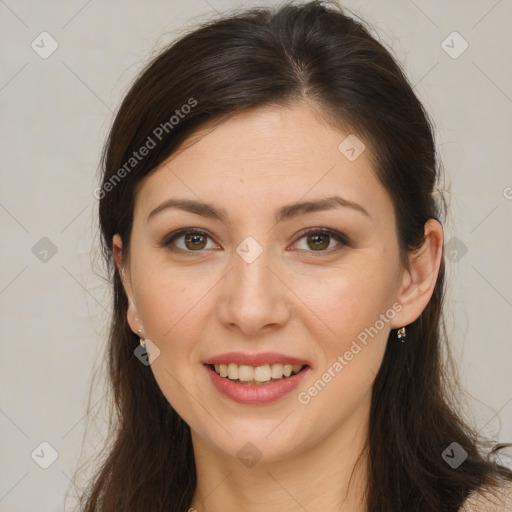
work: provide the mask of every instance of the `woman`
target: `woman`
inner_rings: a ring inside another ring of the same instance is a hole
[[[302,5],[286,5],[276,11],[256,9],[206,24],[178,40],[149,64],[126,96],[117,115],[104,152],[102,185],[96,190],[106,262],[110,265],[114,297],[109,350],[109,368],[118,420],[102,466],[83,499],[83,511],[296,511],[421,511],[508,510],[512,472],[481,454],[478,439],[451,405],[442,356],[444,275],[442,201],[436,202],[438,166],[430,121],[396,61],[366,29],[335,6],[313,2]]]

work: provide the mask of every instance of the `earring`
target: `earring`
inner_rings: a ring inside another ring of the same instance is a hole
[[[145,347],[145,339],[144,337],[140,337],[140,345],[143,347]],[[141,334],[142,334],[142,330],[140,329],[136,330]]]
[[[397,337],[401,342],[405,342],[406,334],[406,330],[404,326],[397,331]]]

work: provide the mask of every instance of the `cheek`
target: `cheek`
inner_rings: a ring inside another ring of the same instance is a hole
[[[205,307],[208,302],[207,292],[212,286],[205,277],[197,275],[193,278],[185,272],[166,272],[162,268],[160,272],[147,276],[138,288],[138,297],[140,301],[140,311],[148,337],[157,345],[160,351],[158,356],[151,365],[151,369],[160,388],[168,400],[185,420],[189,420],[190,396],[187,392],[185,383],[193,382],[196,377],[198,356],[197,352],[199,348],[197,342],[201,338],[204,327]]]
[[[315,317],[323,322],[331,335],[343,340],[356,336],[364,328],[374,324],[381,314],[389,308],[393,284],[388,271],[374,259],[360,257],[357,264],[344,266],[324,272],[322,276],[297,277],[291,287],[303,303],[304,315],[309,308],[309,317]]]
[[[340,418],[350,415],[367,397],[371,390],[373,382],[382,362],[390,329],[389,324],[393,317],[389,302],[390,298],[391,280],[383,267],[376,264],[369,271],[362,267],[355,271],[346,271],[333,273],[322,283],[318,282],[309,288],[308,305],[313,305],[314,312],[329,328],[330,334],[323,337],[318,329],[311,333],[323,353],[315,374],[315,378],[299,391],[299,403],[308,405],[311,418],[324,417],[325,428],[334,428]],[[331,414],[335,409],[338,414]],[[322,292],[328,288],[328,293]]]
[[[165,343],[177,334],[185,341],[187,329],[193,332],[197,323],[197,316],[202,310],[207,301],[208,293],[215,283],[211,274],[207,275],[200,271],[188,269],[176,270],[154,265],[155,272],[141,272],[137,290],[137,308],[148,333],[161,343]]]

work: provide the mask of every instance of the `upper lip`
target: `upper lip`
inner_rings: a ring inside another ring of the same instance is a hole
[[[233,363],[239,365],[258,366],[277,364],[309,365],[308,361],[296,357],[283,354],[266,352],[268,353],[249,354],[238,352],[229,352],[231,353],[220,354],[207,359],[203,364],[226,364]]]

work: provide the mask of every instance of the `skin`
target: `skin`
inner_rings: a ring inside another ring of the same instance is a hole
[[[367,440],[371,387],[380,366],[390,330],[411,324],[421,313],[433,294],[442,254],[443,228],[433,218],[426,223],[424,247],[410,255],[410,271],[400,266],[393,202],[373,173],[368,148],[353,162],[337,149],[348,134],[328,124],[309,103],[300,103],[291,108],[272,107],[243,113],[197,134],[183,150],[176,153],[142,181],[137,191],[129,257],[123,262],[121,238],[115,234],[113,254],[129,298],[128,321],[135,334],[139,329],[161,350],[150,367],[166,398],[191,427],[199,483],[191,506],[200,511],[291,511],[360,510],[364,494],[366,461],[364,453],[359,465],[355,463]],[[251,353],[278,352],[309,360],[311,369],[298,388],[276,402],[264,405],[237,404],[215,390],[202,363],[209,357],[232,351]],[[308,390],[366,328],[375,325],[380,316],[393,308],[400,308],[368,342],[329,383],[306,404],[298,401],[298,394]],[[346,207],[310,213],[276,224],[273,213],[283,205],[331,196],[335,193],[362,205],[371,216]],[[147,221],[148,213],[170,197],[204,200],[226,210],[228,218],[225,222],[172,208],[164,209]],[[187,245],[182,235],[173,245],[189,253],[183,255],[157,243],[180,228],[200,228],[210,235]],[[328,237],[320,240],[321,249],[300,232],[306,228],[327,227],[349,236],[349,246]],[[235,250],[248,235],[256,239],[264,252],[249,264]],[[262,457],[250,468],[236,454],[250,441]],[[355,467],[353,481],[347,493],[350,476]]]

